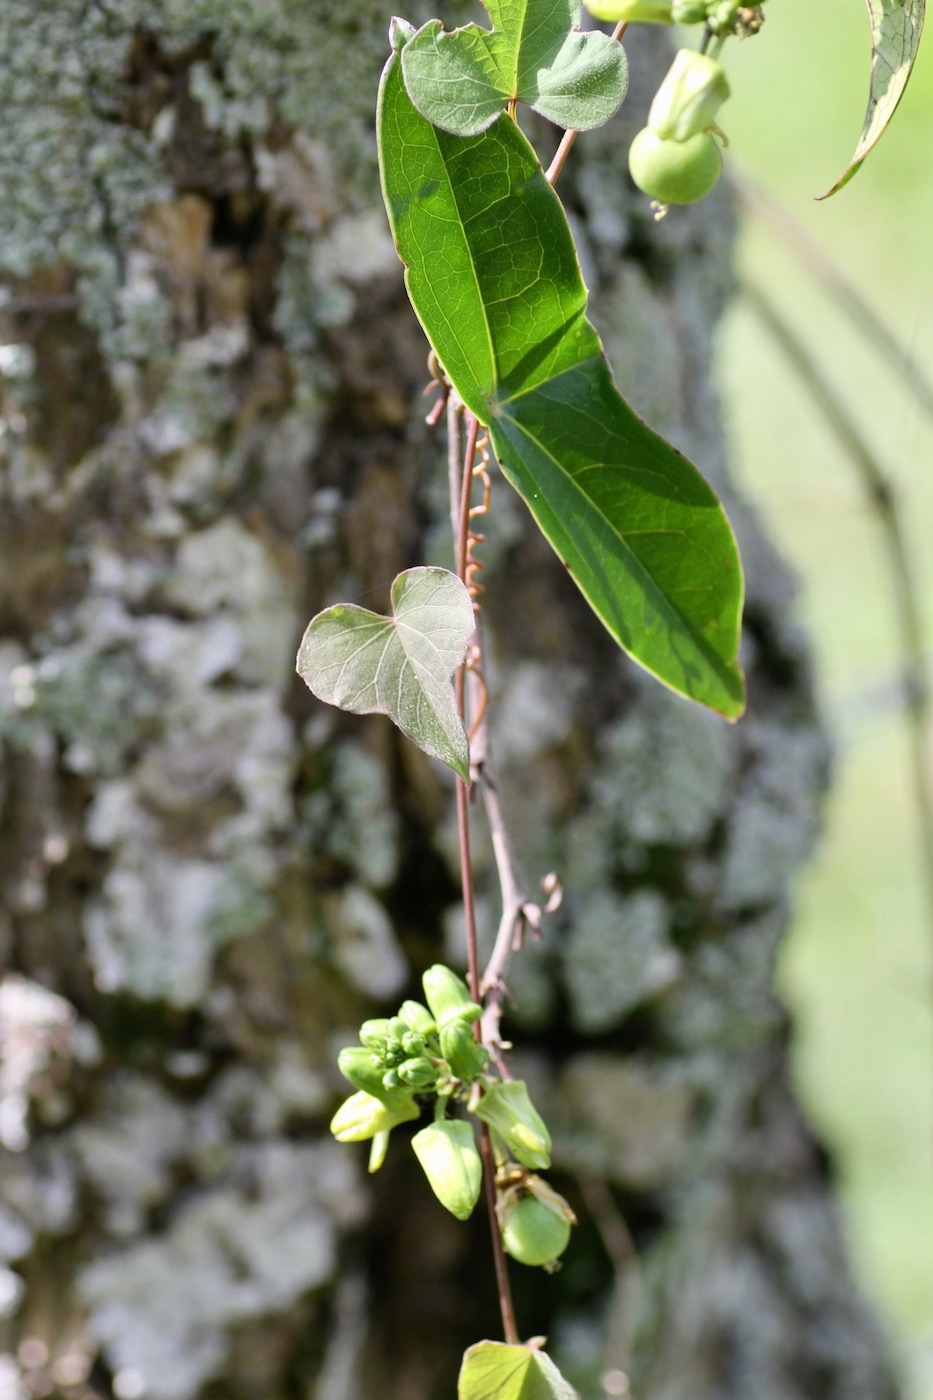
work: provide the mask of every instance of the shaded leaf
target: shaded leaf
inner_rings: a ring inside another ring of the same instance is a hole
[[[445,371],[468,408],[487,427],[503,472],[529,506],[543,532],[606,627],[632,657],[671,688],[734,719],[744,707],[744,686],[736,659],[742,592],[741,572],[732,532],[715,495],[692,465],[634,414],[614,386],[598,335],[586,318],[587,297],[566,216],[526,139],[505,116],[477,137],[457,138],[428,123],[412,105],[393,57],[384,73],[379,112],[380,154],[385,198],[412,303]]]
[[[862,132],[851,162],[841,177],[822,198],[827,198],[842,189],[856,173],[887,127],[906,88],[919,47],[925,12],[925,0],[866,0],[872,27],[872,53],[870,95]]]
[[[509,101],[521,100],[558,125],[588,129],[606,122],[620,106],[628,84],[627,62],[621,45],[599,31],[579,33],[580,0],[486,0],[494,27],[491,32],[473,23],[447,34],[438,20],[429,21],[405,46],[402,59],[405,85],[415,106],[431,123],[459,136],[477,134],[490,126]]]
[[[391,589],[392,615],[387,617],[353,605],[338,604],[319,613],[307,627],[297,657],[297,671],[318,699],[354,713],[386,713],[422,750],[453,768],[465,781],[469,781],[469,743],[456,707],[451,682],[452,673],[462,664],[475,623],[469,592],[457,576],[441,568],[421,567],[398,574]]]
[[[579,1400],[577,1393],[562,1376],[546,1353],[529,1346],[517,1346],[487,1341],[483,1341],[471,1347],[465,1352],[458,1383],[458,1400]]]

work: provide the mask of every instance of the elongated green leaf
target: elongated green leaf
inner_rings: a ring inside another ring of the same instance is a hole
[[[387,65],[380,96],[379,128],[384,194],[413,305],[442,365],[467,407],[487,426],[503,472],[528,503],[543,532],[606,627],[629,654],[671,688],[734,718],[743,708],[743,681],[736,659],[742,591],[741,571],[730,527],[714,494],[690,463],[639,419],[620,396],[612,380],[597,333],[585,317],[587,298],[566,216],[523,135],[506,116],[478,136],[457,139],[427,122],[411,105],[395,57]]]
[[[577,1393],[565,1380],[549,1357],[543,1352],[532,1347],[484,1341],[469,1348],[464,1355],[458,1383],[458,1400],[579,1400]]]
[[[925,0],[866,0],[872,27],[872,53],[870,95],[862,132],[851,162],[841,177],[822,198],[827,198],[842,189],[856,173],[887,127],[906,88],[919,47],[925,12]]]
[[[403,75],[408,92],[417,109],[433,124],[458,135],[474,135],[489,127],[509,101],[521,100],[557,124],[586,130],[606,122],[620,106],[628,84],[627,62],[621,45],[601,32],[578,33],[580,0],[486,0],[494,26],[492,32],[473,24],[447,34],[437,19],[426,24],[403,49]]]
[[[465,781],[469,780],[469,743],[456,707],[451,684],[452,672],[462,664],[474,625],[472,602],[462,580],[442,568],[420,567],[400,573],[392,583],[392,616],[386,617],[353,605],[336,605],[315,616],[306,630],[297,657],[297,671],[318,699],[355,713],[385,713],[425,752],[451,766]]]

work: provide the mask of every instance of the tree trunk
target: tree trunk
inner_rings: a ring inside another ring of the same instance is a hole
[[[5,0],[0,22],[0,270],[3,274],[0,609],[1,1144],[0,1394],[164,1400],[421,1400],[453,1394],[459,1349],[498,1330],[486,1221],[458,1225],[435,1203],[402,1143],[371,1181],[359,1149],[334,1144],[326,1126],[342,1091],[333,1056],[365,1016],[393,1009],[437,958],[455,959],[459,912],[450,782],[380,718],[354,719],[319,707],[294,676],[294,651],[308,617],[338,597],[383,608],[395,572],[425,559],[447,561],[444,442],[424,426],[425,341],[408,305],[378,196],[372,115],[389,14],[372,0],[337,9],[314,0]],[[735,728],[658,689],[616,653],[502,479],[495,480],[484,555],[496,751],[514,839],[529,882],[557,869],[565,905],[514,968],[516,1059],[554,1123],[556,1178],[583,1222],[561,1272],[514,1270],[522,1335],[540,1334],[586,1398],[630,1393],[645,1400],[883,1400],[896,1394],[883,1344],[848,1275],[827,1162],[802,1120],[787,1079],[788,1020],[771,991],[774,953],[788,921],[790,881],[814,840],[828,763],[787,574],[726,478],[710,365],[712,330],[729,291],[732,214],[726,193],[657,224],[624,178],[626,138],[642,121],[665,49],[653,33],[632,38],[633,89],[620,121],[580,142],[562,181],[598,319],[622,389],[642,414],[686,449],[723,495],[741,540],[748,582],[745,649],[750,712]],[[483,925],[497,919],[495,882],[476,817]]]

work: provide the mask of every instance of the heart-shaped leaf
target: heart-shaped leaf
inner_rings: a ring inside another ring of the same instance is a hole
[[[439,20],[432,20],[420,29],[403,50],[404,81],[414,106],[433,124],[457,135],[475,135],[488,127],[510,101],[521,100],[558,125],[585,130],[602,124],[614,114],[626,93],[628,79],[627,60],[620,44],[599,31],[583,33],[576,29],[580,19],[580,0],[485,0],[494,28],[490,31],[473,24],[446,34]]]
[[[579,1400],[578,1394],[566,1381],[547,1355],[533,1347],[483,1341],[471,1347],[465,1352],[458,1382],[458,1400]]]
[[[840,190],[856,173],[887,127],[908,83],[919,47],[925,12],[925,0],[866,0],[872,27],[872,55],[870,93],[863,129],[851,162],[841,177],[822,198],[827,198]]]
[[[443,368],[466,406],[487,428],[503,473],[522,496],[579,589],[620,646],[670,688],[736,719],[745,705],[743,679],[736,659],[742,598],[741,569],[732,532],[716,496],[694,467],[636,415],[615,388],[597,333],[586,317],[587,295],[566,214],[517,124],[503,116],[476,137],[456,137],[425,121],[406,92],[397,56],[385,68],[379,107],[380,156],[385,199],[410,298]]]
[[[335,605],[318,614],[307,627],[298,654],[296,670],[317,698],[353,713],[386,713],[423,751],[447,764],[469,782],[469,749],[467,737],[456,707],[451,681],[452,674],[463,662],[474,627],[473,605],[466,587],[457,576],[442,568],[418,567],[397,575],[391,590],[392,616],[384,616],[353,605]]]

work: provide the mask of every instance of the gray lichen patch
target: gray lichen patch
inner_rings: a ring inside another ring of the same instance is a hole
[[[702,707],[689,704],[641,681],[636,705],[615,725],[608,728],[601,739],[603,763],[593,785],[594,800],[620,838],[635,844],[686,846],[708,839],[734,777],[739,758],[740,740],[734,729]]]
[[[629,1013],[675,983],[683,971],[681,958],[668,939],[669,905],[659,891],[644,888],[623,899],[604,889],[580,901],[571,912],[572,922],[569,934],[561,944],[562,971],[570,1002],[571,1019],[576,1028],[587,1034],[600,1034],[619,1024]]]
[[[598,1176],[628,1187],[656,1187],[670,1182],[684,1167],[691,1127],[693,1094],[676,1073],[645,1060],[626,1060],[611,1055],[593,1053],[573,1057],[558,1077],[552,1126],[555,1142],[555,1159],[562,1167]]]
[[[771,723],[749,721],[745,738],[755,758],[740,784],[728,833],[722,880],[722,901],[729,908],[757,907],[781,898],[795,872],[812,849],[819,830],[821,800],[826,781],[827,751],[825,738],[816,727]]]
[[[253,1148],[242,1148],[228,1182],[197,1194],[176,1211],[166,1232],[99,1256],[82,1271],[77,1285],[89,1313],[89,1329],[114,1371],[125,1368],[137,1374],[154,1400],[188,1400],[209,1379],[223,1372],[234,1330],[253,1320],[285,1312],[303,1296],[327,1283],[335,1271],[337,1230],[359,1222],[364,1206],[351,1158],[333,1143],[296,1145],[275,1140]]]

